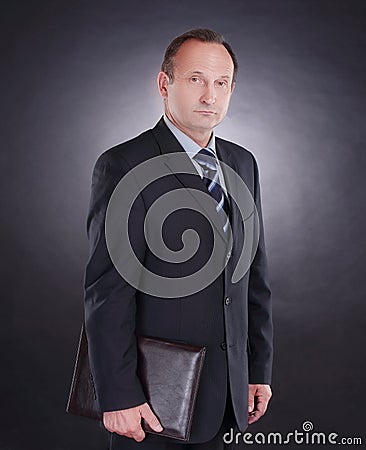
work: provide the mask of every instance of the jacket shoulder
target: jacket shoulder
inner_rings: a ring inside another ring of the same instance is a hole
[[[103,152],[98,158],[96,164],[97,165],[104,164],[102,165],[117,166],[121,165],[123,166],[134,167],[142,162],[159,154],[159,148],[150,128],[136,137],[112,147]]]
[[[223,138],[216,137],[216,142],[233,156],[236,157],[240,156],[239,157],[240,159],[245,158],[251,160],[255,160],[255,158],[252,152],[238,144],[235,144],[235,142],[228,141],[225,139],[221,139]]]

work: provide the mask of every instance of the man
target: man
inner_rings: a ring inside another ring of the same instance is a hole
[[[213,130],[225,117],[234,88],[238,65],[233,51],[220,34],[208,29],[195,29],[175,38],[167,49],[157,81],[160,94],[164,100],[165,115],[154,128],[127,142],[110,149],[100,156],[94,168],[91,199],[87,225],[90,242],[90,255],[85,276],[85,320],[89,344],[90,362],[105,428],[111,432],[110,449],[225,449],[222,434],[234,425],[242,432],[265,413],[271,394],[272,338],[271,297],[268,281],[257,164],[251,153],[237,145],[215,137]],[[229,217],[233,240],[231,249],[223,255],[227,265],[210,283],[191,293],[178,296],[152,295],[144,288],[132,285],[117,271],[108,252],[104,227],[107,207],[113,191],[126,174],[143,163],[159,156],[163,158],[165,168],[170,166],[171,174],[160,179],[143,189],[133,205],[121,203],[125,209],[130,207],[129,226],[131,245],[145,268],[163,277],[180,278],[198,272],[209,258],[217,233],[212,233],[213,225],[194,209],[196,204],[192,196],[192,208],[183,207],[168,216],[163,224],[150,221],[144,235],[144,218],[157,199],[178,189],[196,189],[206,196],[206,205],[215,200],[217,216],[222,222],[221,236],[226,236]],[[206,346],[207,351],[198,393],[189,443],[182,443],[153,434],[145,434],[140,424],[143,417],[157,433],[163,429],[148,404],[136,372],[137,361],[136,334],[141,334]],[[259,242],[249,269],[238,282],[231,279],[244,242],[245,229],[236,204],[230,196],[233,185],[225,164],[233,169],[245,183],[255,202],[260,226]],[[201,239],[197,254],[187,260],[173,263],[160,259],[146,242],[147,236],[162,236],[169,250],[177,252],[182,248],[182,233],[194,228]],[[195,174],[180,173],[174,167],[172,155],[185,155],[182,166]]]

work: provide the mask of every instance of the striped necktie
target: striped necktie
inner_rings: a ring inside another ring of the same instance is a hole
[[[210,148],[203,148],[194,156],[194,160],[200,165],[203,171],[203,180],[210,194],[217,202],[216,210],[221,219],[224,232],[226,233],[229,225],[229,202],[222,188],[218,182],[219,178],[218,167],[215,154]]]

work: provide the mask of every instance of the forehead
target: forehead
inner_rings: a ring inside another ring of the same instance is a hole
[[[192,72],[202,72],[203,74],[219,76],[228,76],[232,77],[234,69],[234,65],[231,57],[225,47],[221,44],[201,42],[201,41],[190,39],[182,44],[174,58],[174,72],[178,75],[183,75]]]

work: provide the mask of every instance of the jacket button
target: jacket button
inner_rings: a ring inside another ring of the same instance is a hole
[[[225,305],[228,306],[231,302],[231,298],[230,297],[226,297],[225,300]]]
[[[226,342],[222,342],[221,344],[221,348],[222,350],[226,350],[227,348]]]

